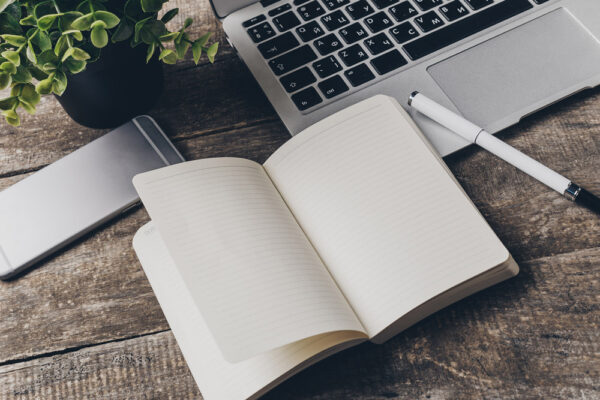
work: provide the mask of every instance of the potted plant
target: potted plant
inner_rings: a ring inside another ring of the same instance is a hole
[[[68,114],[76,121],[86,126],[102,128],[114,127],[130,118],[147,110],[159,96],[162,89],[162,63],[173,64],[184,57],[191,48],[194,62],[198,63],[203,53],[212,64],[218,48],[218,43],[208,44],[210,33],[193,40],[186,31],[193,22],[189,17],[178,31],[171,31],[165,24],[179,13],[176,7],[159,16],[165,0],[0,0],[0,89],[10,88],[10,96],[0,100],[0,108],[7,122],[14,126],[20,125],[19,109],[33,114],[41,95],[54,94]]]

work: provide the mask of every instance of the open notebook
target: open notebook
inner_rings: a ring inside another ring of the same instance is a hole
[[[430,314],[470,294],[517,274],[518,266],[413,122],[394,99],[377,95],[325,119],[289,140],[262,165],[243,159],[229,158],[207,159],[178,164],[136,176],[133,182],[153,221],[141,228],[133,239],[135,249],[205,400],[255,398],[301,369],[333,353],[366,340],[382,342]]]

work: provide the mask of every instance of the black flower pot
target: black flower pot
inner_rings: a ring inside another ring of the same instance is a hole
[[[56,96],[61,105],[73,120],[82,125],[93,128],[112,128],[120,125],[132,118],[148,111],[155,103],[162,93],[163,85],[162,63],[154,57],[148,64],[145,60],[146,52],[145,46],[130,47],[128,41],[115,44],[110,44],[101,51],[100,58],[96,61],[87,65],[87,69],[80,73],[68,76],[68,82],[66,90],[61,96]]]

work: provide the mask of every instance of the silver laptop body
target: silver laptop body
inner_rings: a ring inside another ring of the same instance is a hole
[[[278,0],[212,0],[215,13],[221,18],[229,41],[249,68],[292,135],[339,110],[376,94],[388,94],[405,106],[410,93],[418,90],[494,133],[518,122],[523,117],[581,90],[599,85],[600,79],[600,0]],[[467,145],[462,139],[444,132],[443,128],[413,112],[413,117],[443,157]]]

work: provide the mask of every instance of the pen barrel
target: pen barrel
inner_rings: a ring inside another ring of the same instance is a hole
[[[426,116],[472,143],[474,143],[477,136],[483,129],[450,110],[446,108],[422,94],[415,92],[411,97],[409,103],[411,106],[422,114]]]
[[[485,131],[481,131],[477,137],[475,143],[485,149],[553,189],[562,194],[566,191],[570,184],[570,180],[561,175],[537,161],[521,152]]]

